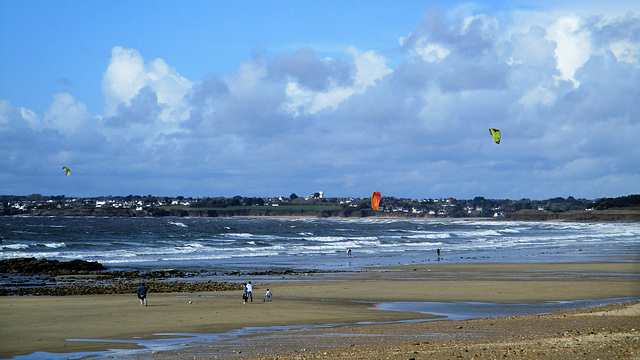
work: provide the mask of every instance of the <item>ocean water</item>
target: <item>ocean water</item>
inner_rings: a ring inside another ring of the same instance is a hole
[[[100,262],[112,270],[150,270],[175,269],[189,271],[259,271],[267,269],[278,270],[353,270],[368,266],[428,263],[432,262],[453,263],[486,262],[511,263],[515,262],[640,261],[640,223],[513,222],[481,220],[331,219],[214,218],[110,218],[74,217],[0,217],[0,259],[32,257],[65,261],[77,259]],[[217,356],[227,351],[229,357],[238,356],[232,350],[247,341],[245,335],[272,336],[280,331],[308,327],[295,325],[287,327],[243,328],[220,334],[175,334],[155,340],[69,339],[69,341],[106,341],[138,344],[140,348],[60,354],[38,352],[13,358],[19,360],[50,359],[54,360],[87,358],[104,359],[149,358],[153,352],[205,345],[202,349],[216,348],[216,352],[206,355]],[[398,302],[376,304],[377,309],[424,312],[442,315],[449,319],[467,319],[477,317],[533,314],[591,306],[605,303],[638,300],[634,298],[536,304],[494,304],[461,302],[447,303]],[[352,257],[347,257],[346,250],[352,249]],[[436,251],[442,249],[439,261]]]
[[[440,262],[556,262],[614,260],[621,261],[637,261],[640,257],[640,223],[517,222],[480,220],[339,219],[211,218],[114,218],[76,217],[0,217],[0,259],[32,257],[65,261],[77,259],[100,262],[111,270],[162,270],[171,269],[200,271],[261,270],[342,270],[370,266],[424,263],[438,261],[436,249],[442,248]],[[347,257],[347,249],[352,249],[352,257]]]

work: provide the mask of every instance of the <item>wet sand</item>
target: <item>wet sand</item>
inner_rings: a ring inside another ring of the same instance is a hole
[[[640,297],[640,265],[633,261],[571,264],[431,264],[372,269],[356,273],[299,275],[267,283],[254,281],[254,303],[243,304],[240,292],[175,293],[154,294],[152,288],[148,300],[149,306],[141,307],[135,295],[100,295],[45,297],[0,297],[0,357],[5,358],[41,351],[59,353],[134,347],[134,344],[72,341],[66,339],[150,339],[162,337],[159,333],[221,333],[248,327],[336,324],[334,326],[283,333],[237,337],[224,344],[217,343],[146,355],[140,358],[253,358],[424,358],[479,358],[519,354],[531,358],[560,358],[575,355],[564,345],[580,343],[582,350],[594,356],[611,347],[617,356],[638,356],[640,317],[637,304],[612,306],[595,315],[576,315],[576,311],[550,315],[455,321],[396,323],[402,320],[435,318],[431,314],[374,310],[375,303],[398,301],[442,302],[461,301],[508,303],[527,303],[632,297]],[[262,301],[267,287],[273,291],[273,302]],[[357,325],[364,322],[395,322],[391,324]]]

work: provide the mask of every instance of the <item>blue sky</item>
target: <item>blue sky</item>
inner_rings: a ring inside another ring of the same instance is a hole
[[[325,192],[326,196],[367,197],[375,189],[387,196],[421,198],[484,196],[488,198],[614,197],[640,192],[640,5],[635,1],[523,2],[387,1],[317,2],[283,1],[189,1],[178,4],[170,1],[1,1],[0,6],[0,140],[0,194],[33,194],[80,196],[114,195],[203,196],[271,196]],[[504,138],[499,146],[492,142],[488,128],[500,128]],[[61,166],[71,167],[72,176],[65,176]]]

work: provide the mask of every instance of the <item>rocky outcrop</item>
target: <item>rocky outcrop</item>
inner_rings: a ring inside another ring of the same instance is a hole
[[[13,296],[17,295],[22,296],[30,295],[43,296],[89,295],[104,294],[135,294],[142,281],[133,279],[126,281],[120,281],[110,284],[94,284],[55,286],[30,287],[16,288],[0,288],[0,296]],[[154,282],[144,281],[150,293],[166,293],[170,292],[187,293],[217,291],[239,291],[243,289],[243,284],[235,284],[223,282]]]
[[[29,295],[44,295],[55,296],[101,294],[121,294],[136,293],[140,284],[144,282],[151,292],[194,292],[217,291],[242,290],[242,284],[221,283],[209,281],[194,282],[190,281],[174,281],[168,280],[174,277],[185,278],[192,274],[176,270],[146,272],[134,271],[103,271],[108,269],[100,263],[81,260],[64,261],[30,258],[15,258],[0,261],[0,273],[8,274],[47,275],[49,280],[43,282],[42,277],[37,281],[30,280],[15,282],[10,282],[0,288],[0,296]],[[10,275],[1,275],[5,277]]]
[[[61,275],[88,274],[97,271],[107,270],[107,268],[98,262],[90,262],[82,260],[74,260],[66,262],[62,262],[57,260],[37,259],[33,258],[19,258],[0,260],[0,273],[15,273],[36,274]]]

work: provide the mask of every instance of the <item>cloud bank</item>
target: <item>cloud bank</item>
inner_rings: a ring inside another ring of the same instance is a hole
[[[399,34],[393,51],[349,47],[342,58],[321,57],[310,46],[269,58],[255,55],[245,61],[236,73],[210,74],[196,82],[185,78],[162,59],[147,60],[138,50],[114,46],[101,86],[105,104],[104,114],[92,114],[69,93],[54,94],[52,104],[42,115],[0,99],[0,165],[7,170],[0,177],[3,194],[127,195],[258,196],[305,194],[323,190],[327,196],[368,196],[374,189],[395,197],[527,198],[619,196],[638,192],[640,152],[640,17],[632,12],[615,17],[566,14],[516,28],[489,15],[449,17],[437,10],[430,10],[410,34]],[[488,128],[499,128],[504,136],[501,145],[493,144]],[[61,166],[70,166],[73,176],[64,177]],[[391,67],[389,56],[403,59]]]

